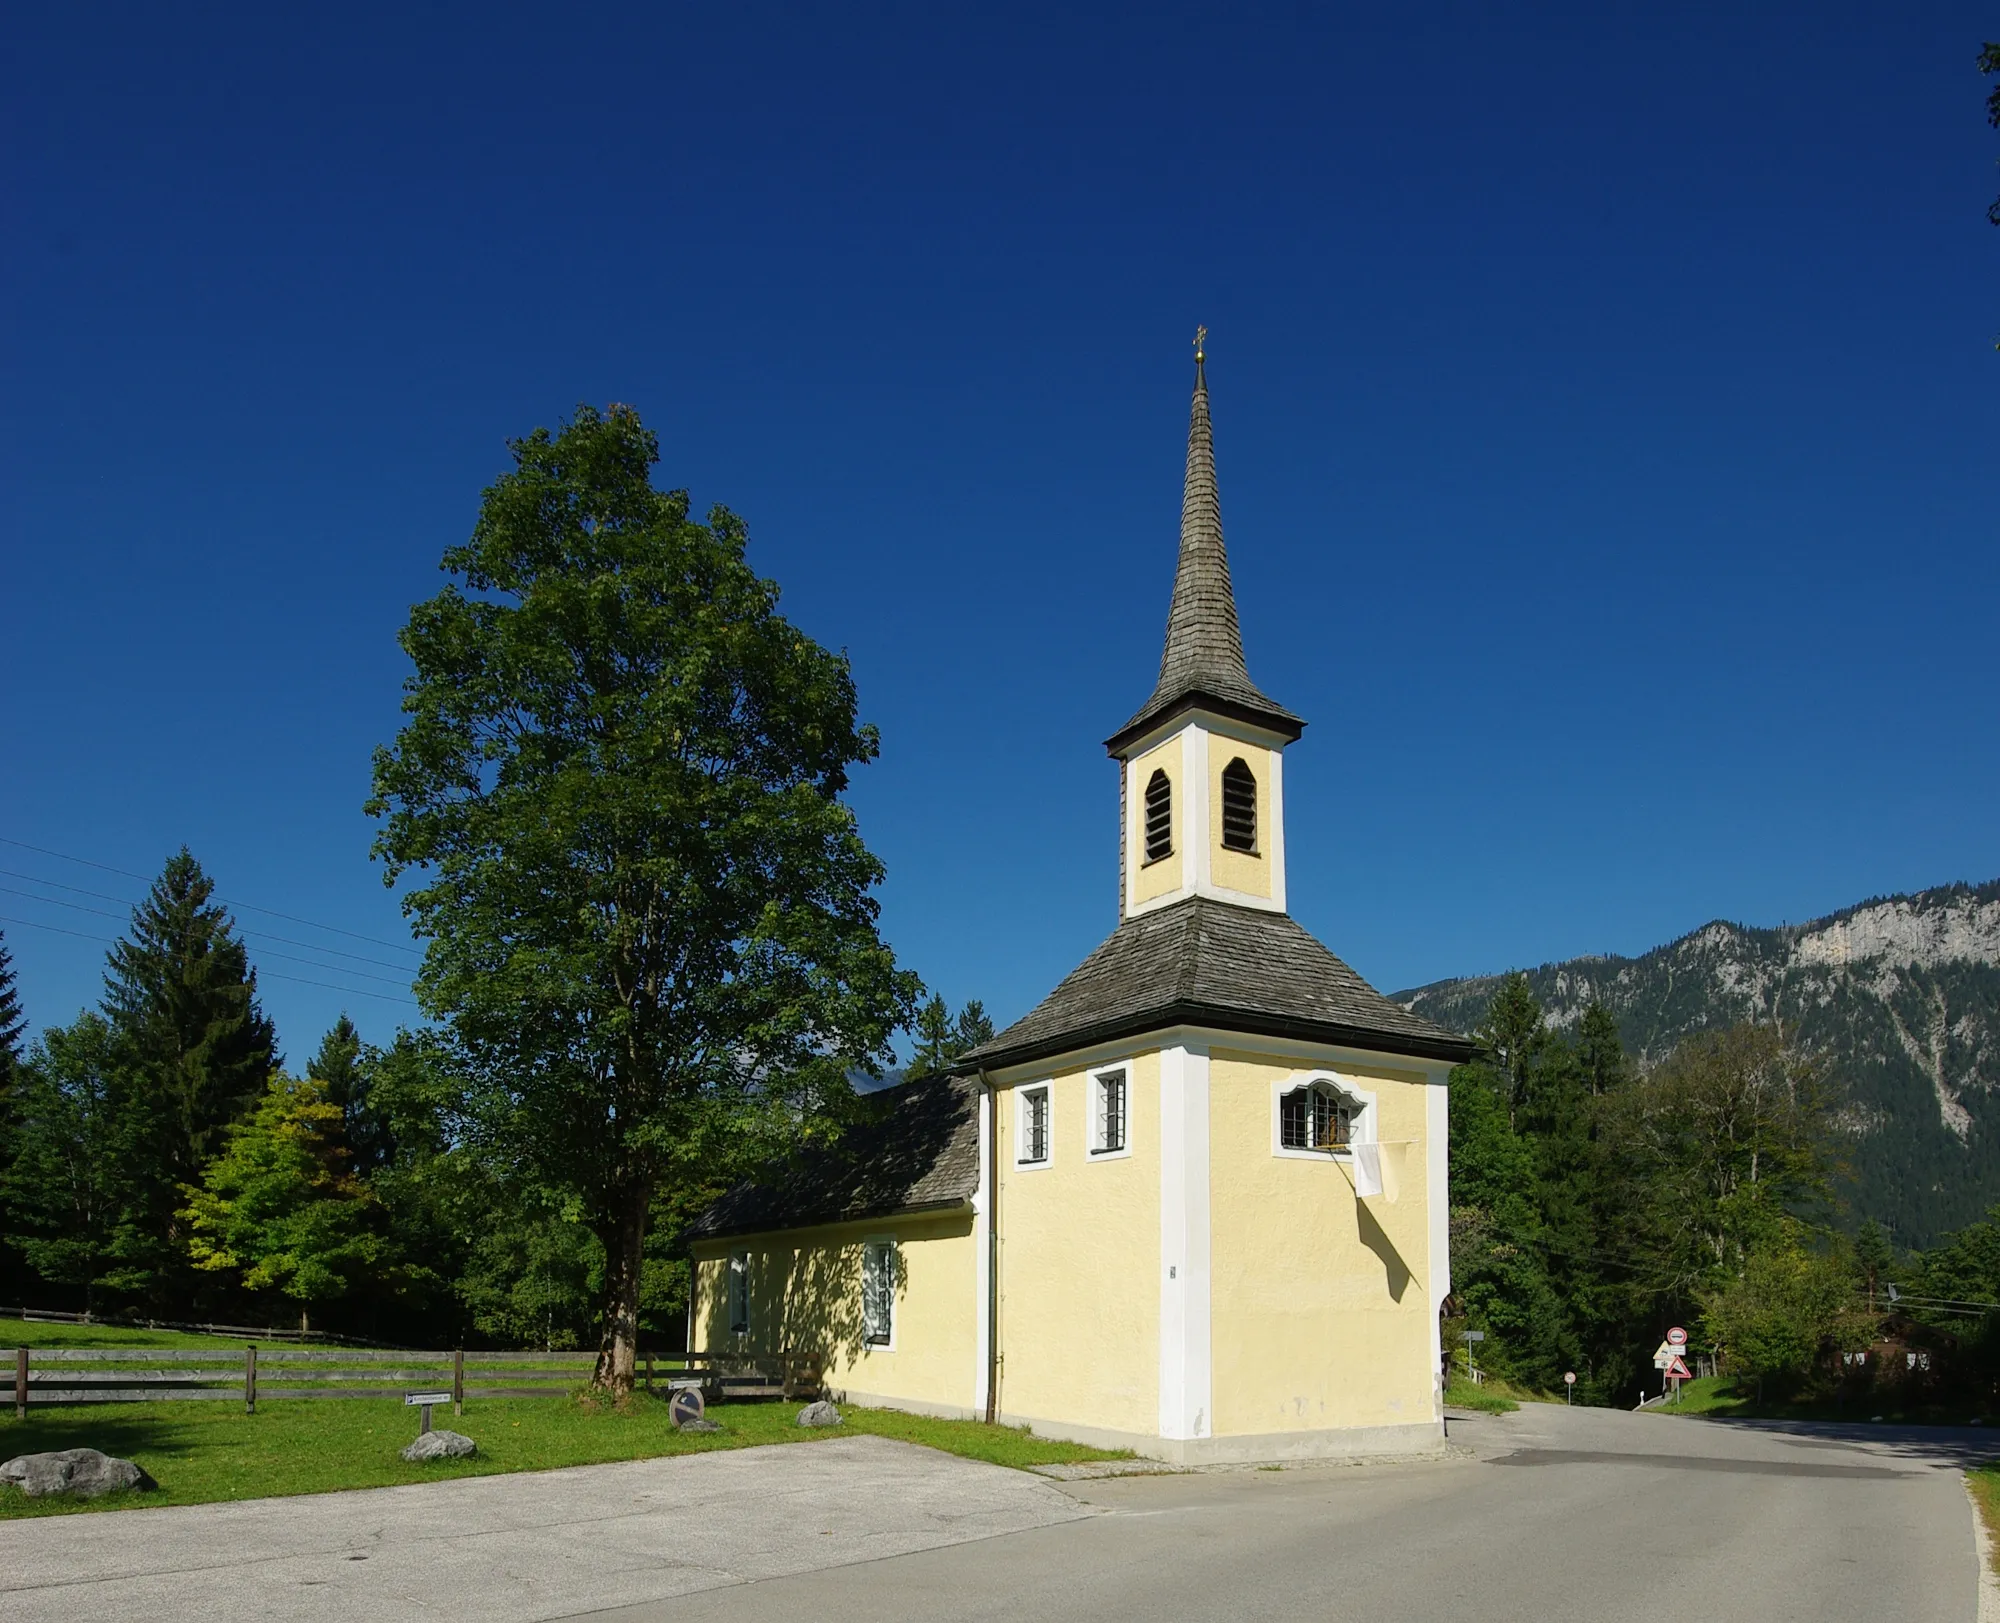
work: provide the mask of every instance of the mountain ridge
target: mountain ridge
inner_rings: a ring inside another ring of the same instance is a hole
[[[1761,927],[1716,918],[1644,955],[1586,954],[1524,971],[1557,1030],[1572,1027],[1592,1000],[1601,1001],[1616,1017],[1627,1046],[1645,1063],[1655,1062],[1688,1034],[1743,1020],[1783,1020],[1807,1049],[1825,1055],[1849,1093],[1843,1116],[1852,1180],[1846,1192],[1853,1215],[1881,1220],[1903,1244],[1927,1244],[2000,1202],[2000,879],[1873,897],[1803,923]],[[1392,1001],[1455,1029],[1472,1030],[1504,975],[1455,977],[1391,993]]]

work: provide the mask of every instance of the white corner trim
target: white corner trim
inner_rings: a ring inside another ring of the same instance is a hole
[[[1133,1082],[1133,1066],[1129,1060],[1122,1058],[1115,1063],[1094,1066],[1087,1073],[1083,1096],[1083,1117],[1080,1140],[1086,1147],[1086,1163],[1110,1162],[1131,1157],[1134,1136],[1133,1117],[1136,1100]],[[1115,1150],[1103,1149],[1097,1146],[1098,1118],[1098,1087],[1101,1078],[1114,1073],[1123,1073],[1125,1087],[1125,1127],[1123,1147]]]
[[[991,1283],[993,1198],[992,1179],[994,1160],[994,1088],[989,1084],[981,1088],[978,1113],[978,1180],[974,1206],[973,1234],[975,1251],[975,1357],[973,1414],[983,1418],[989,1401],[988,1382],[992,1365],[991,1354],[993,1332]]]
[[[1271,750],[1268,758],[1270,809],[1269,851],[1271,898],[1277,912],[1286,910],[1286,879],[1285,826],[1282,765],[1284,745],[1280,744]]]
[[[1160,1060],[1161,1219],[1159,1421],[1161,1438],[1202,1439],[1212,1434],[1212,1249],[1209,1177],[1209,1056],[1205,1047],[1189,1045],[1163,1049]]]
[[[1428,1204],[1428,1271],[1432,1369],[1441,1372],[1443,1353],[1439,1312],[1451,1290],[1448,1175],[1449,1137],[1448,1088],[1440,1082],[1425,1089],[1426,1174],[1425,1197]],[[1442,1391],[1438,1397],[1438,1414],[1442,1417]]]
[[[1183,853],[1182,893],[1195,892],[1211,882],[1209,845],[1210,827],[1209,735],[1204,727],[1190,724],[1183,734],[1183,758],[1187,805],[1185,819],[1186,847]]]
[[[1339,1072],[1329,1069],[1312,1069],[1273,1079],[1270,1088],[1270,1127],[1273,1157],[1327,1162],[1352,1159],[1349,1151],[1289,1148],[1283,1145],[1281,1101],[1285,1095],[1312,1084],[1325,1084],[1354,1102],[1356,1110],[1351,1126],[1350,1142],[1373,1143],[1378,1141],[1377,1093],[1358,1086]]]

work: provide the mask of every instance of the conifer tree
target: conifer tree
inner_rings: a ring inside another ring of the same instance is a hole
[[[1520,1111],[1528,1102],[1537,1060],[1548,1042],[1543,1009],[1524,973],[1517,971],[1507,975],[1496,992],[1486,1016],[1473,1034],[1481,1062],[1492,1069],[1507,1107],[1510,1128],[1518,1128]]]
[[[350,1018],[343,1012],[323,1039],[318,1052],[308,1065],[307,1076],[320,1085],[326,1102],[341,1112],[344,1141],[356,1172],[366,1177],[391,1155],[390,1132],[372,1098],[373,1072],[381,1054],[362,1041]]]
[[[919,1009],[914,1022],[916,1042],[907,1072],[908,1079],[914,1080],[930,1076],[942,1070],[952,1059],[952,1025],[949,1007],[941,994],[933,993],[929,1000]]]
[[[48,1027],[15,1076],[13,1153],[0,1175],[0,1203],[7,1213],[6,1234],[12,1249],[47,1283],[81,1289],[86,1310],[95,1306],[95,1290],[118,1265],[122,1223],[129,1202],[124,1173],[131,1162],[130,1115],[121,1109],[115,1037],[102,1017],[87,1011],[68,1027]]]
[[[26,1020],[20,1005],[16,977],[11,956],[5,944],[4,932],[0,932],[0,1134],[4,1134],[5,1107],[10,1088],[21,1061]]]
[[[260,1099],[275,1063],[275,1030],[258,1003],[255,972],[227,911],[213,899],[215,885],[185,847],[168,861],[145,901],[135,908],[130,932],[110,951],[103,1010],[117,1036],[134,1092],[155,1107],[168,1124],[161,1171],[169,1188],[200,1183],[203,1164],[220,1149],[224,1132]]]
[[[20,1080],[25,1019],[19,1003],[15,972],[4,939],[0,933],[0,1174],[4,1172],[13,1155],[14,1094]],[[0,1269],[5,1267],[5,1258],[0,1256]]]
[[[1630,1080],[1630,1069],[1615,1017],[1600,1002],[1593,1000],[1584,1011],[1578,1029],[1576,1053],[1588,1091],[1594,1099],[1616,1092]]]
[[[992,1039],[995,1034],[994,1026],[984,1009],[982,1000],[971,1000],[961,1008],[954,1025],[954,1034],[957,1047],[956,1058]]]

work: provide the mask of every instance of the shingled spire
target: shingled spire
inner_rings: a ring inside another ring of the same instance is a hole
[[[1196,370],[1189,429],[1178,562],[1159,676],[1154,692],[1143,708],[1108,742],[1113,751],[1173,711],[1203,699],[1220,712],[1260,725],[1291,739],[1299,735],[1304,723],[1263,694],[1248,676],[1220,517],[1202,331],[1196,339]]]

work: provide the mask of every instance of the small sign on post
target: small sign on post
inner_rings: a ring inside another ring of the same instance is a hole
[[[1573,1370],[1564,1373],[1563,1379],[1566,1389],[1566,1404],[1573,1402],[1573,1390],[1577,1380],[1577,1376]]]
[[[405,1405],[420,1407],[420,1435],[429,1433],[432,1429],[432,1419],[433,1407],[453,1402],[453,1393],[447,1392],[406,1393],[404,1400]]]

